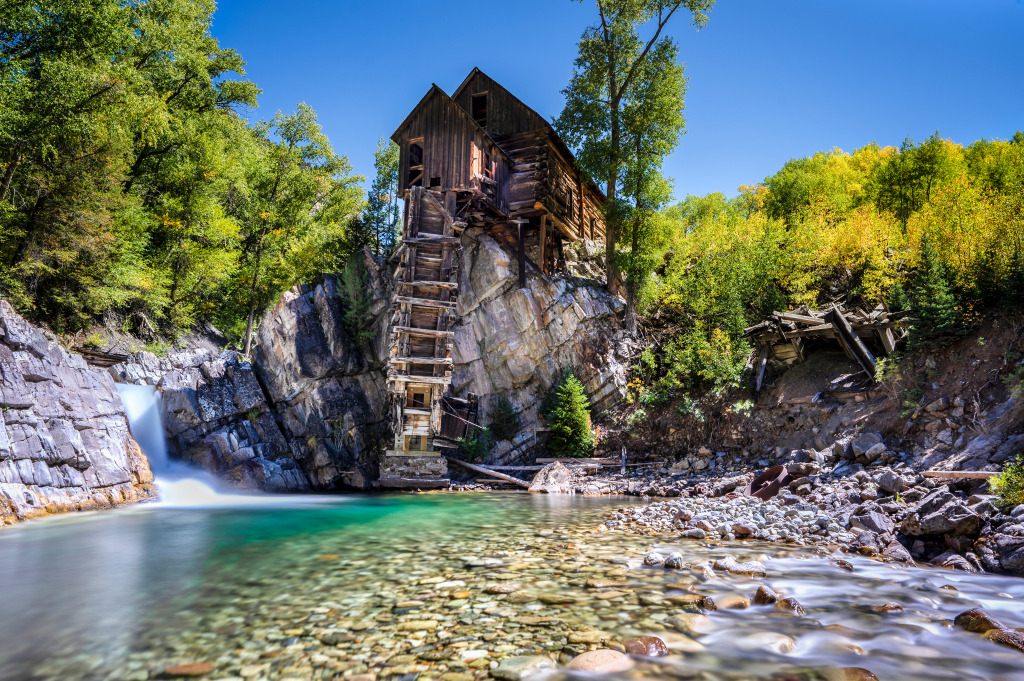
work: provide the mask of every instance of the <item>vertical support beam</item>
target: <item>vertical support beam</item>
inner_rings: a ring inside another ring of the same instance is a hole
[[[854,332],[843,314],[834,307],[824,315],[825,321],[831,324],[836,331],[841,344],[853,355],[855,360],[859,363],[868,375],[869,379],[874,380],[875,372],[875,358],[860,338]]]
[[[522,219],[518,219],[514,221],[518,224],[518,257],[519,279],[519,288],[525,288],[526,284],[526,267],[525,244],[525,226],[527,221]]]
[[[541,217],[540,228],[540,238],[539,262],[543,275],[548,273],[546,261],[547,229],[547,215],[543,214]]]

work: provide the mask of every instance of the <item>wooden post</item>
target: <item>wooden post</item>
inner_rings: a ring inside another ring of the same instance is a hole
[[[518,256],[519,278],[519,288],[526,288],[526,267],[525,244],[525,225],[527,221],[522,219],[518,219],[514,221],[518,224]]]
[[[546,259],[547,225],[547,215],[545,214],[541,216],[540,231],[540,239],[539,262],[543,274],[547,274]]]
[[[854,332],[843,314],[834,307],[825,314],[825,320],[832,324],[842,345],[850,352],[865,371],[870,379],[874,381],[875,369],[875,359],[864,343]]]
[[[624,475],[626,472],[626,447],[622,445],[621,456],[621,464],[620,473]]]

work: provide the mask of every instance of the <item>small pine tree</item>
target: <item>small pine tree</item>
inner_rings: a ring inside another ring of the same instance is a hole
[[[570,372],[558,387],[550,420],[551,430],[550,448],[556,456],[583,457],[591,455],[595,446],[595,438],[591,426],[588,400],[582,383]]]
[[[955,297],[951,291],[945,269],[929,240],[926,236],[921,243],[921,260],[914,284],[912,309],[914,320],[911,341],[912,347],[937,347],[947,344],[961,335],[962,321]]]
[[[505,441],[513,439],[521,430],[521,425],[519,413],[509,398],[502,393],[496,397],[491,407],[489,415],[489,424],[488,428],[496,441]]]
[[[1024,307],[1024,255],[1020,247],[1015,248],[1007,267],[1007,275],[1003,283],[1003,304],[1010,309]]]
[[[888,302],[890,310],[894,311],[902,311],[911,309],[912,303],[901,282],[898,281],[893,284],[888,293]]]
[[[369,341],[374,337],[374,331],[370,323],[372,321],[371,310],[373,303],[372,296],[367,292],[368,275],[361,257],[361,252],[356,252],[350,258],[342,274],[341,289],[341,296],[344,303],[343,316],[344,326],[350,337],[357,343]]]

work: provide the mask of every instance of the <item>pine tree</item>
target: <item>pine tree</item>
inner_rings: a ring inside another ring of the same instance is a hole
[[[1012,309],[1024,306],[1024,254],[1019,247],[1015,249],[1007,267],[1007,275],[1003,284],[1004,292],[1003,302],[1005,306]]]
[[[911,343],[913,347],[937,347],[947,344],[961,335],[962,321],[955,297],[950,289],[945,269],[929,240],[926,236],[921,243],[921,259],[913,290],[913,305],[912,310],[914,319]]]
[[[888,302],[890,310],[895,311],[902,311],[911,309],[912,303],[901,282],[898,281],[893,284],[888,293]]]
[[[591,426],[588,400],[582,383],[570,372],[556,390],[556,403],[551,415],[550,421],[552,434],[549,447],[556,456],[586,457],[593,453],[595,445],[595,438]]]
[[[496,397],[489,414],[489,429],[494,438],[498,441],[505,441],[512,440],[521,431],[521,423],[519,413],[515,406],[506,395],[502,394]]]

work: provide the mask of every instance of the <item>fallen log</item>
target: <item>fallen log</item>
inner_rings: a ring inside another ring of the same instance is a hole
[[[1000,473],[992,471],[924,471],[920,474],[925,477],[954,479],[958,478],[973,479],[987,479],[995,476]]]
[[[507,475],[486,467],[468,463],[452,457],[444,457],[450,462],[476,472],[480,473],[513,483],[528,489],[530,487],[530,483],[514,477]]]

